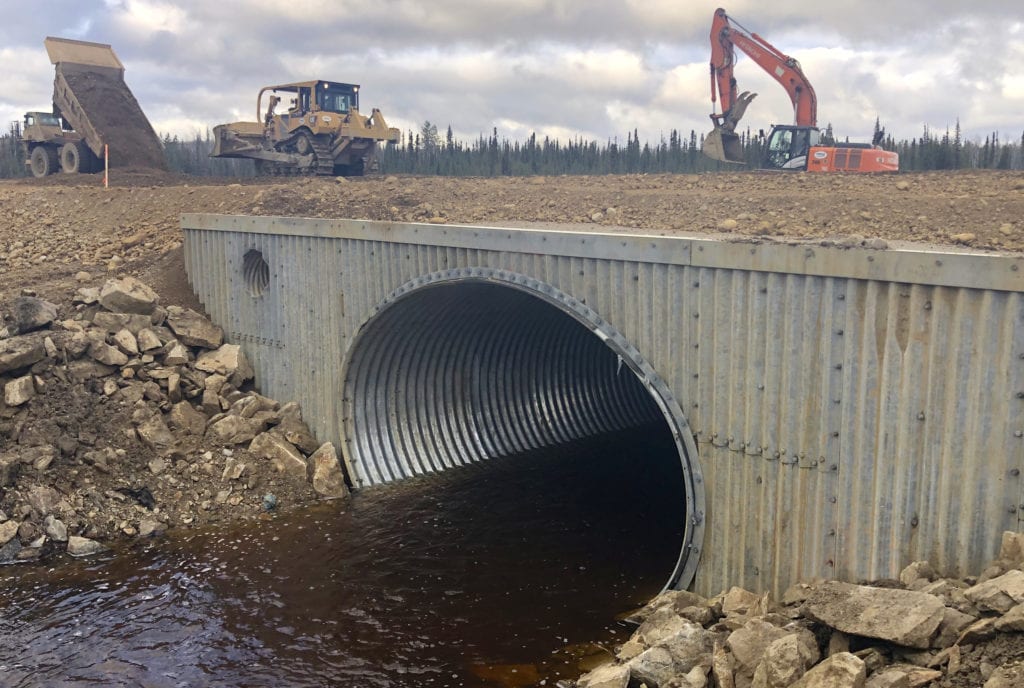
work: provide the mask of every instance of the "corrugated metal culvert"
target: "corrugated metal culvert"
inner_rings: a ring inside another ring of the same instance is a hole
[[[800,578],[821,577],[854,580],[894,577],[910,560],[929,559],[950,575],[974,572],[995,554],[1002,529],[1017,529],[1024,502],[1024,307],[1021,257],[971,255],[952,251],[878,251],[802,245],[748,244],[688,238],[363,222],[191,215],[183,219],[189,278],[211,315],[252,358],[262,390],[276,398],[298,400],[318,437],[342,445],[352,480],[370,484],[661,418],[676,434],[689,503],[687,540],[673,582],[686,586],[696,566],[695,589],[710,594],[731,583],[778,593]],[[267,270],[249,257],[257,250]]]

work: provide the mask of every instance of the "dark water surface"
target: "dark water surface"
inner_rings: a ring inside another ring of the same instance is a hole
[[[481,686],[552,685],[557,677],[577,677],[584,642],[610,647],[633,631],[614,617],[644,602],[664,585],[678,556],[683,512],[679,464],[670,440],[659,430],[650,430],[467,467],[362,492],[349,501],[284,514],[228,529],[183,532],[105,560],[75,561],[55,568],[17,566],[0,569],[0,686]]]

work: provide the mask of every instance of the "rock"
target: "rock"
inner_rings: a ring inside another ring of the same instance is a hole
[[[0,374],[28,367],[42,360],[46,357],[44,345],[41,340],[36,337],[15,337],[10,339],[0,340]]]
[[[187,348],[180,342],[174,342],[164,357],[163,361],[166,366],[178,366],[187,364],[189,361],[189,353]]]
[[[195,360],[195,368],[205,372],[220,374],[228,378],[229,382],[237,387],[244,381],[252,378],[254,373],[244,353],[239,345],[225,344],[214,351],[209,351],[202,354]]]
[[[969,244],[975,241],[976,237],[975,233],[966,232],[954,234],[949,237],[952,242],[956,243],[965,244]]]
[[[938,598],[923,593],[894,589],[888,589],[834,582],[820,585],[801,610],[805,616],[850,634],[885,640],[901,645],[923,649],[928,648],[932,637],[942,620],[945,607]]]
[[[155,475],[159,475],[165,471],[167,467],[167,462],[163,459],[158,457],[149,461],[148,466],[149,470]]]
[[[665,647],[652,647],[630,661],[627,665],[631,681],[635,681],[638,685],[643,682],[649,686],[667,686],[676,675],[675,665],[671,654]]]
[[[1008,611],[1000,618],[995,621],[995,630],[1003,632],[1017,632],[1024,631],[1024,604],[1019,604]]]
[[[91,379],[102,378],[113,374],[117,369],[113,366],[105,365],[97,361],[90,359],[80,359],[67,364],[68,372],[73,379],[80,382]]]
[[[1005,531],[1002,536],[999,559],[1008,563],[1011,567],[1018,568],[1024,563],[1024,533],[1018,533],[1011,531]]]
[[[129,356],[137,356],[140,352],[136,337],[127,329],[122,329],[112,335],[112,339],[116,347],[125,354]]]
[[[51,514],[46,516],[43,523],[44,532],[50,539],[56,542],[66,542],[68,538],[67,528],[65,523]]]
[[[1016,569],[997,577],[964,590],[964,595],[981,610],[1005,613],[1018,604],[1024,602],[1024,572]]]
[[[865,688],[910,688],[910,682],[907,674],[899,670],[887,669],[883,671],[872,675],[865,684]]]
[[[51,487],[42,486],[38,486],[31,489],[27,496],[27,500],[28,504],[41,520],[55,510],[61,498],[60,493]]]
[[[15,538],[18,532],[20,524],[13,520],[7,520],[0,524],[0,547],[4,546],[14,538]]]
[[[58,310],[55,304],[36,297],[24,296],[15,299],[11,305],[17,331],[23,333],[46,327],[56,320],[58,316]]]
[[[825,660],[810,670],[799,680],[792,684],[789,688],[861,688],[865,685],[866,673],[866,668],[863,661],[849,653],[840,653]]]
[[[93,315],[92,322],[94,326],[111,335],[125,328],[134,335],[151,325],[151,317],[147,315],[127,313],[116,313],[104,311],[98,311]]]
[[[175,446],[177,440],[168,428],[161,416],[158,414],[151,417],[140,425],[137,429],[139,439],[148,447],[154,451],[163,452]]]
[[[900,180],[895,183],[895,188],[902,191],[907,191],[910,187],[910,183],[905,180]]]
[[[228,445],[235,445],[250,441],[256,436],[257,432],[251,421],[237,416],[226,416],[210,424],[209,431],[222,443]]]
[[[272,433],[264,432],[253,439],[249,446],[249,451],[258,457],[268,459],[273,462],[274,467],[278,471],[305,481],[307,476],[307,464],[305,459],[295,447],[281,437]],[[232,419],[235,416],[227,416]]]
[[[67,549],[68,554],[77,557],[84,557],[94,555],[105,551],[107,549],[102,544],[92,539],[78,536],[71,536],[68,538]]]
[[[89,356],[95,360],[105,365],[117,367],[118,366],[123,366],[128,363],[129,359],[127,356],[115,347],[102,342],[93,342],[90,346],[88,352]]]
[[[725,616],[736,615],[747,615],[753,610],[759,606],[762,600],[762,596],[748,591],[738,587],[732,587],[724,596],[722,600],[722,611]]]
[[[917,581],[923,579],[929,582],[934,581],[937,575],[930,563],[926,561],[918,561],[910,564],[902,570],[899,577],[900,581],[905,587],[909,587]]]
[[[15,407],[23,405],[35,396],[36,392],[32,374],[15,379],[9,382],[4,385],[4,403],[10,407]]]
[[[314,452],[319,448],[320,444],[312,434],[306,424],[302,421],[289,418],[285,418],[278,426],[274,428],[274,432],[280,435],[289,442],[308,454]]]
[[[815,588],[811,585],[806,583],[796,583],[785,591],[782,598],[782,604],[788,606],[801,604],[806,601],[813,592]]]
[[[1019,661],[1012,664],[1003,665],[995,670],[984,684],[984,688],[1020,688],[1024,683],[1024,663]]]
[[[726,231],[733,231],[738,228],[738,224],[737,220],[730,218],[723,220],[719,222],[717,226],[719,230]]]
[[[751,619],[745,623],[743,627],[732,632],[726,641],[726,646],[732,653],[735,663],[735,671],[751,680],[767,649],[773,642],[792,634],[760,619]]]
[[[167,308],[167,325],[180,342],[188,346],[195,346],[207,349],[218,349],[223,343],[223,329],[213,324],[209,319],[194,310],[173,306]]]
[[[208,419],[205,414],[195,409],[192,404],[186,401],[181,401],[173,405],[168,415],[168,422],[171,427],[179,430],[191,435],[202,436],[205,432]]]
[[[0,454],[0,488],[9,487],[15,485],[21,469],[22,463],[19,456],[10,451],[10,453]]]
[[[888,242],[883,239],[876,237],[866,240],[864,246],[867,248],[877,250],[886,250],[889,246]]]
[[[802,677],[808,668],[814,664],[818,657],[797,635],[789,635],[773,641],[765,650],[761,661],[754,672],[753,681],[753,688],[786,688]]]
[[[221,479],[225,481],[232,480],[237,480],[242,476],[247,466],[233,457],[226,457],[225,466],[222,474]]]
[[[972,616],[951,608],[946,607],[943,612],[943,619],[940,623],[938,631],[932,642],[932,647],[943,649],[951,646],[956,643],[961,633],[977,620]]]
[[[74,278],[77,282],[82,283],[87,282],[92,280],[92,275],[88,272],[84,271],[80,271],[75,273]]]
[[[99,301],[102,306],[112,312],[124,313],[151,314],[157,306],[158,296],[153,290],[136,278],[128,276],[121,279],[112,279],[107,281],[100,290]]]
[[[962,631],[958,640],[958,644],[975,644],[987,641],[996,635],[995,626],[996,619],[992,618],[983,618],[975,622]]]
[[[335,447],[329,442],[320,446],[310,457],[310,462],[313,467],[313,477],[312,484],[315,491],[323,497],[332,498],[338,498],[346,496],[348,492]]]
[[[138,533],[139,537],[154,537],[163,534],[167,529],[166,525],[154,519],[142,519],[139,524]]]
[[[577,684],[577,688],[627,688],[630,678],[630,670],[628,666],[608,664],[598,667],[582,677]]]
[[[162,347],[163,343],[154,331],[148,327],[140,329],[137,335],[137,341],[138,347],[141,352],[148,352],[153,351]]]

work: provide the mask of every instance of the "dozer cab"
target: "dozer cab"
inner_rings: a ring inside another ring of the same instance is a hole
[[[381,142],[397,142],[401,136],[398,129],[388,127],[379,109],[373,109],[368,117],[359,113],[359,85],[320,80],[263,87],[257,98],[257,121],[223,124],[214,128],[214,146],[211,157],[254,159],[258,175],[308,175],[359,176],[379,171],[378,146]],[[262,106],[264,95],[269,92],[267,107]],[[285,99],[283,112],[277,112]]]

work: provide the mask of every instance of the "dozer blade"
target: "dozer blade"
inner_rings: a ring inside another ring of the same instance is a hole
[[[706,135],[703,142],[702,151],[707,157],[723,162],[738,164],[746,164],[743,154],[739,136],[720,127],[716,127]]]

